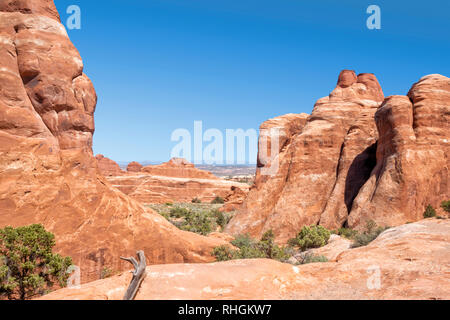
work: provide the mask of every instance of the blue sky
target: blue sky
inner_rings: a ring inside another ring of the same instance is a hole
[[[176,143],[170,140],[171,134],[176,128],[185,128],[192,131],[194,120],[202,120],[204,129],[257,129],[262,122],[270,118],[287,113],[310,113],[316,100],[327,95],[335,86],[340,69],[354,69],[357,73],[370,72],[377,76],[386,95],[405,94],[414,82],[426,74],[437,73],[450,76],[450,0],[411,1],[364,1],[238,0],[107,0],[55,0],[63,22],[68,18],[67,7],[74,4],[81,8],[82,30],[69,30],[69,35],[83,58],[86,72],[93,82],[99,97],[95,120],[94,152],[103,154],[117,161],[167,161]],[[367,7],[373,3],[381,8],[381,30],[370,30],[366,27]]]

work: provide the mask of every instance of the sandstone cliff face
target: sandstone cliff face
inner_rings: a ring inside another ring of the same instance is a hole
[[[366,247],[345,250],[332,262],[318,263],[296,266],[281,263],[271,260],[239,260],[218,263],[153,266],[147,268],[147,275],[137,295],[137,300],[179,299],[316,299],[450,299],[450,279],[448,273],[450,258],[448,247],[450,239],[450,221],[433,219],[405,225],[385,231],[374,241]],[[130,273],[124,273],[117,276],[83,285],[80,289],[62,289],[43,297],[43,299],[56,300],[89,299],[108,300],[121,299],[131,279]],[[420,248],[427,248],[426,252]]]
[[[263,124],[262,128],[277,126],[285,132],[279,139],[280,152],[278,156],[270,161],[278,160],[276,170],[266,170],[266,174],[262,174],[262,170],[272,166],[258,161],[258,170],[255,185],[251,190],[240,214],[233,218],[226,230],[231,233],[248,233],[259,238],[266,230],[273,229],[279,241],[283,242],[294,236],[304,225],[321,224],[329,228],[338,228],[346,222],[353,200],[359,189],[368,178],[375,164],[375,145],[377,138],[374,115],[384,98],[380,85],[373,74],[362,74],[358,76],[352,71],[344,70],[339,77],[337,86],[329,96],[318,100],[310,117],[301,114],[299,123],[292,127],[292,122],[294,118],[290,115],[278,118]]]
[[[450,160],[449,156],[450,148],[450,79],[440,75],[430,75],[424,77],[412,87],[407,96],[393,96],[386,99],[376,114],[375,118],[380,136],[376,153],[377,163],[369,179],[364,185],[354,202],[352,210],[348,220],[349,226],[356,226],[368,220],[374,220],[380,224],[389,225],[396,225],[410,221],[415,221],[423,218],[423,212],[428,204],[438,208],[441,202],[450,198],[450,181],[449,177]]]
[[[215,239],[210,239],[178,230],[160,216],[115,189],[98,173],[97,164],[92,152],[92,138],[94,130],[94,114],[96,103],[96,95],[90,79],[83,73],[83,64],[79,54],[70,41],[64,28],[60,23],[53,1],[0,1],[0,228],[9,225],[16,226],[41,223],[56,235],[58,252],[72,256],[74,263],[81,267],[83,282],[98,278],[104,266],[120,271],[127,266],[119,261],[119,256],[130,256],[140,249],[144,250],[150,263],[199,262],[211,261],[210,253],[212,248],[225,242]]]
[[[320,224],[330,229],[336,229],[344,225],[361,230],[369,220],[374,220],[377,224],[393,226],[422,219],[425,208],[429,203],[437,209],[442,201],[450,198],[449,160],[450,128],[450,79],[440,75],[425,76],[413,86],[407,96],[392,96],[383,101],[383,94],[375,77],[370,74],[355,75],[352,71],[343,71],[340,75],[336,89],[329,96],[318,101],[306,123],[298,128],[287,144],[285,136],[280,139],[283,146],[278,156],[279,164],[276,171],[265,176],[260,173],[268,165],[258,161],[259,167],[256,182],[243,205],[242,210],[229,224],[227,231],[233,234],[249,232],[257,238],[266,230],[273,229],[279,242],[283,242],[294,235],[305,225]],[[276,125],[291,133],[290,121],[283,121],[289,115],[275,119]],[[262,126],[270,126],[273,120]],[[263,132],[260,139],[265,139]]]

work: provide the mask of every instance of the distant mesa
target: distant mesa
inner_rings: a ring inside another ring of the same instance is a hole
[[[151,175],[171,177],[184,178],[211,179],[220,179],[214,175],[210,172],[198,169],[191,163],[185,159],[179,158],[174,158],[169,161],[165,163],[158,165],[150,165],[145,167],[140,171],[147,173]]]
[[[132,173],[137,173],[142,171],[143,165],[138,162],[134,162],[136,161],[129,163],[127,166],[127,172]]]

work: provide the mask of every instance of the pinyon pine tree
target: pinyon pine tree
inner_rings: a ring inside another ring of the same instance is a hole
[[[31,299],[37,296],[44,294],[51,289],[56,281],[58,282],[61,287],[64,287],[70,275],[66,272],[72,264],[72,259],[69,257],[63,257],[58,254],[53,254],[52,249],[55,245],[54,235],[46,231],[42,225],[34,225],[16,228],[8,227],[0,230],[0,297],[4,296],[11,300],[22,300]]]

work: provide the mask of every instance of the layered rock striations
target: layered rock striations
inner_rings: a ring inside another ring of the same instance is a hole
[[[209,202],[218,197],[227,198],[234,194],[237,187],[245,195],[248,191],[249,187],[247,184],[220,179],[209,172],[195,168],[193,164],[184,159],[180,159],[174,158],[167,162],[160,165],[152,165],[140,168],[138,172],[138,166],[130,164],[126,173],[121,173],[117,175],[108,175],[107,179],[113,186],[132,198],[144,204],[176,202],[191,202],[194,198],[204,202]],[[105,176],[110,172],[104,171]]]
[[[9,225],[16,226],[40,223],[56,235],[57,251],[73,258],[74,263],[81,268],[83,282],[98,278],[105,267],[117,270],[128,268],[127,264],[119,262],[119,256],[131,256],[138,250],[144,250],[149,263],[202,262],[211,261],[211,249],[224,241],[202,237],[194,234],[180,231],[160,216],[112,187],[98,171],[97,164],[92,152],[92,139],[94,131],[94,114],[97,97],[92,84],[83,71],[83,64],[78,52],[70,41],[64,27],[60,22],[53,1],[0,1],[0,228]]]

